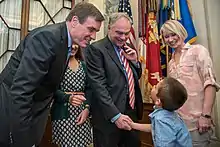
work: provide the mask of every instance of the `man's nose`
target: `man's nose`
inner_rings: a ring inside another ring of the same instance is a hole
[[[120,38],[123,40],[127,40],[125,39],[127,38],[125,34],[122,34]]]
[[[96,38],[96,32],[92,32],[90,36],[92,40],[95,40]]]

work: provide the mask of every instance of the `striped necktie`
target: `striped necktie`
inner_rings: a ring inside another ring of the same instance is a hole
[[[135,97],[134,82],[133,72],[132,71],[129,65],[129,62],[128,61],[122,53],[122,49],[119,49],[119,51],[120,57],[125,69],[127,76],[128,80],[129,94],[129,103],[132,109],[134,109]]]

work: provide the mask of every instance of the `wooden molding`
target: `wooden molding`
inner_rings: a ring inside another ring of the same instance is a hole
[[[21,20],[21,32],[20,37],[22,41],[24,38],[28,33],[29,20],[30,6],[30,0],[22,0],[22,5]]]

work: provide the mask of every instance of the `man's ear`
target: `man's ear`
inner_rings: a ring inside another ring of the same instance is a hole
[[[108,25],[108,31],[110,29],[110,25]]]
[[[163,106],[162,105],[161,101],[158,97],[155,102],[155,105],[159,106]]]
[[[73,28],[79,23],[78,17],[77,16],[73,16],[71,20],[71,24]]]

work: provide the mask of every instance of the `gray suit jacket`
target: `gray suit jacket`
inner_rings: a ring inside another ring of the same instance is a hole
[[[28,34],[24,40],[20,43],[11,57],[8,63],[0,75],[0,122],[0,144],[8,141],[8,133],[12,132],[13,146],[18,147],[30,147],[34,144],[39,144],[43,135],[53,94],[57,89],[65,69],[68,50],[67,43],[68,45],[68,39],[66,23],[62,21],[62,23],[50,25],[35,29]]]
[[[87,69],[88,81],[92,90],[92,94],[90,99],[91,103],[91,108],[92,120],[93,126],[102,131],[110,132],[113,131],[116,127],[110,120],[119,113],[125,113],[128,103],[129,98],[128,97],[128,82],[124,73],[123,68],[119,59],[115,51],[113,46],[108,37],[106,37],[99,41],[92,44],[87,48],[85,50],[85,57],[87,65]],[[129,62],[131,68],[133,72],[135,84],[135,106],[137,111],[136,116],[140,119],[142,118],[143,106],[142,97],[138,81],[141,75],[141,69],[136,66],[131,62]]]

